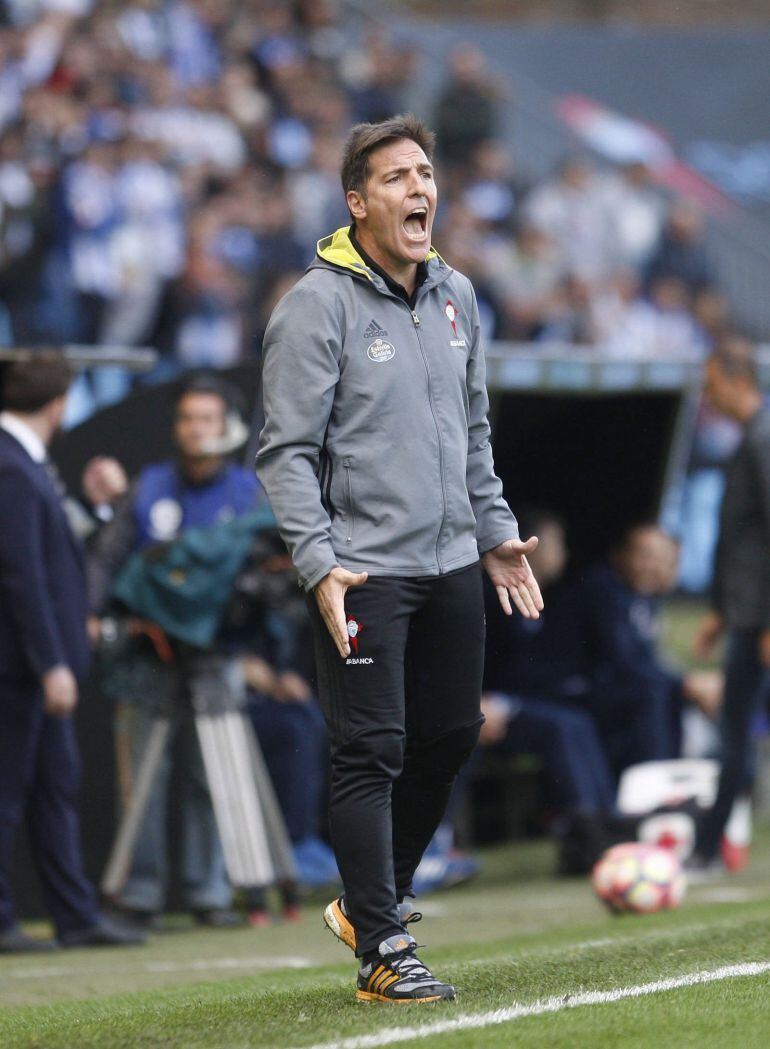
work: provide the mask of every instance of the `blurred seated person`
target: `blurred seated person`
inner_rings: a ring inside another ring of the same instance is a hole
[[[636,524],[627,530],[621,541],[605,561],[589,569],[571,596],[572,616],[582,625],[586,664],[591,668],[591,683],[582,703],[594,718],[616,777],[628,766],[644,761],[673,759],[680,755],[682,702],[690,701],[712,713],[717,700],[714,677],[698,672],[683,675],[666,664],[658,650],[661,599],[676,585],[679,549],[676,541],[654,524]]]
[[[713,718],[721,697],[721,676],[698,670],[681,677],[661,664],[655,648],[660,598],[676,586],[679,546],[656,526],[633,527],[609,562],[591,570],[583,580],[570,580],[565,574],[567,555],[564,526],[555,516],[541,511],[521,516],[522,534],[537,534],[541,542],[532,557],[547,607],[534,623],[489,616],[483,709],[487,720],[481,731],[481,744],[541,757],[548,800],[562,816],[561,871],[585,870],[604,847],[635,832],[624,833],[615,811],[616,777],[629,763],[678,756],[680,703],[688,699]]]
[[[102,689],[116,699],[116,753],[123,797],[126,801],[157,717],[171,717],[175,744],[165,752],[142,821],[127,882],[113,904],[140,925],[152,925],[164,906],[169,868],[167,814],[173,755],[181,765],[182,883],[184,902],[199,924],[220,927],[238,924],[241,920],[231,909],[233,891],[228,879],[192,713],[193,703],[213,688],[219,698],[237,708],[244,699],[243,679],[238,661],[224,646],[221,633],[214,651],[205,651],[171,640],[156,623],[146,624],[142,640],[116,663]],[[176,398],[173,437],[176,453],[173,459],[148,465],[139,474],[116,507],[113,520],[100,531],[90,551],[89,582],[91,609],[97,617],[107,611],[114,581],[133,553],[161,549],[189,528],[223,524],[252,510],[264,496],[253,471],[233,464],[228,455],[244,441],[247,432],[237,413],[234,393],[213,374],[189,378]]]
[[[485,669],[485,690],[514,692],[518,695],[536,696],[562,703],[582,704],[591,687],[592,670],[582,624],[574,610],[574,584],[566,573],[569,555],[564,524],[558,516],[546,510],[534,509],[519,514],[521,534],[537,534],[540,541],[534,554],[549,597],[547,612],[530,623],[520,624],[516,617],[488,617]]]
[[[580,704],[589,687],[590,671],[583,664],[584,650],[580,643],[580,625],[569,621],[572,611],[569,585],[563,580],[568,558],[564,525],[557,517],[541,510],[521,516],[522,535],[537,533],[540,543],[529,559],[543,591],[545,606],[539,620],[525,621],[519,617],[488,616],[487,652],[482,707],[486,720],[481,730],[480,745],[513,754],[537,755],[542,762],[547,801],[560,816],[559,829],[564,836],[571,833],[577,821],[595,837],[603,838],[605,822],[615,809],[615,784],[608,760],[592,717]],[[490,611],[495,594],[488,590]]]

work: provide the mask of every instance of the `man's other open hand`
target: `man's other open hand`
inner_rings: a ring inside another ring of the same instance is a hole
[[[482,562],[497,592],[501,606],[506,615],[512,615],[511,601],[525,618],[538,619],[544,605],[540,589],[525,555],[533,552],[538,544],[538,538],[533,536],[525,542],[517,539],[508,540],[482,555]]]

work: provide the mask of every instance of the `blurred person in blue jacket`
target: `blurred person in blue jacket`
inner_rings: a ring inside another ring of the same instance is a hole
[[[96,538],[89,567],[91,609],[98,615],[106,610],[114,580],[132,553],[170,542],[187,528],[225,523],[252,510],[261,501],[261,488],[253,473],[232,463],[227,455],[245,439],[246,430],[236,411],[234,393],[215,376],[200,375],[187,381],[177,398],[174,426],[176,458],[144,467],[117,508],[113,520]],[[192,716],[190,700],[211,686],[233,707],[245,702],[244,677],[237,659],[224,642],[209,653],[171,641],[151,626],[149,634],[154,640],[135,658],[124,660],[111,689],[120,701],[117,724],[118,758],[129,783],[142,756],[155,717],[172,716],[178,738],[178,752],[185,769],[182,786],[182,880],[186,904],[200,924],[226,927],[239,921],[231,909],[232,896]],[[116,905],[140,924],[151,925],[164,906],[168,868],[166,817],[172,759],[168,751],[154,783],[151,799],[143,819],[129,877]]]

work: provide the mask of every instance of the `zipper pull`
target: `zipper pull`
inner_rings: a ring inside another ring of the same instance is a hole
[[[411,311],[411,313],[413,321],[415,327],[419,327],[421,323],[419,318],[415,311]]]

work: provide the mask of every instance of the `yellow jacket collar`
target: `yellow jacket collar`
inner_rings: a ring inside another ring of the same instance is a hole
[[[346,269],[372,280],[372,272],[355,249],[350,238],[350,225],[340,228],[330,235],[318,241],[317,246],[317,253],[319,257],[328,263]],[[440,257],[436,251],[431,247],[426,257],[425,261]]]

